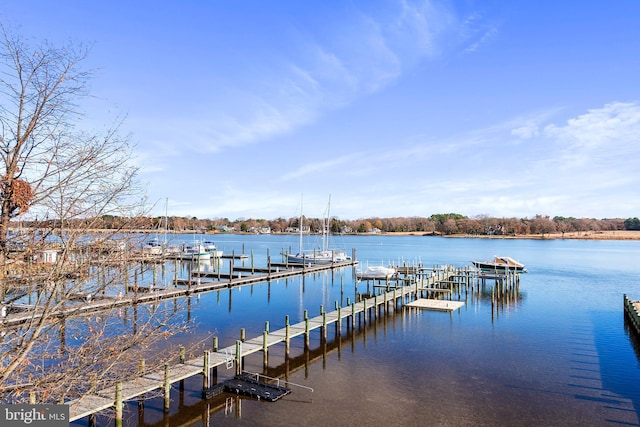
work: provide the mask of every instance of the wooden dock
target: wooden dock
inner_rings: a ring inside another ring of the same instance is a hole
[[[247,340],[237,340],[234,344],[221,349],[217,349],[217,339],[215,339],[213,348],[204,352],[203,357],[187,360],[181,355],[179,364],[165,364],[163,370],[148,373],[142,372],[140,376],[96,391],[81,398],[66,403],[70,405],[70,422],[110,408],[115,408],[116,423],[122,419],[123,402],[142,397],[146,393],[156,390],[163,390],[165,411],[169,409],[171,385],[187,378],[199,375],[203,376],[203,390],[209,389],[212,376],[211,369],[223,366],[228,368],[235,367],[237,375],[242,374],[243,358],[262,351],[264,365],[268,367],[268,355],[270,347],[281,344],[285,345],[285,358],[290,357],[290,339],[302,336],[308,348],[311,332],[319,328],[322,339],[327,340],[327,326],[334,324],[341,330],[343,321],[350,321],[353,329],[356,324],[356,318],[361,315],[365,322],[372,313],[377,316],[381,307],[385,308],[384,313],[389,312],[389,307],[396,308],[419,296],[421,291],[418,284],[397,287],[386,292],[343,307],[337,305],[333,311],[327,312],[320,308],[320,315],[309,318],[306,311],[304,320],[295,324],[289,324],[289,315],[285,320],[285,327],[271,332],[267,321],[263,335]],[[448,280],[450,272],[440,272],[424,281],[422,285],[435,286],[439,280]],[[310,272],[311,268],[304,270]]]
[[[624,312],[631,324],[636,333],[640,334],[640,301],[636,300],[630,300],[625,293],[624,298]]]
[[[268,321],[261,336],[246,340],[242,328],[240,340],[219,350],[216,337],[212,347],[200,357],[186,360],[182,351],[179,363],[166,363],[163,369],[146,371],[143,362],[137,377],[100,387],[94,385],[91,392],[78,399],[66,401],[70,408],[70,421],[95,416],[98,412],[115,409],[116,426],[122,420],[123,402],[135,399],[143,401],[147,393],[160,390],[164,398],[165,411],[169,409],[172,384],[188,378],[201,375],[203,380],[203,390],[210,388],[213,377],[212,371],[219,367],[234,368],[237,375],[241,374],[245,357],[262,352],[265,369],[268,368],[269,348],[278,345],[284,345],[285,361],[289,361],[291,339],[303,336],[305,348],[309,347],[310,335],[312,331],[320,330],[322,340],[326,343],[328,326],[333,324],[338,334],[346,320],[354,331],[357,318],[366,324],[370,316],[384,316],[401,306],[425,296],[449,293],[451,299],[455,288],[460,298],[460,288],[472,289],[484,287],[487,278],[475,276],[476,282],[472,270],[448,268],[428,270],[419,268],[402,271],[408,275],[385,285],[386,289],[377,289],[382,292],[353,303],[347,297],[347,304],[341,308],[336,300],[334,310],[327,312],[321,305],[319,315],[309,319],[306,309],[303,321],[291,325],[286,315],[284,327],[275,331],[270,331]],[[231,273],[227,279],[222,280],[206,275],[192,277],[188,280],[170,287],[135,286],[125,295],[107,297],[80,295],[79,301],[58,310],[52,315],[62,317],[87,314],[122,306],[153,302],[205,292],[309,274],[336,268],[352,267],[358,262],[349,260],[330,264],[310,265],[268,263],[267,268],[235,267],[230,263]],[[26,306],[7,311],[0,321],[4,325],[16,325],[42,315]],[[496,295],[506,289],[509,295],[512,291],[511,283],[516,290],[520,280],[508,278],[495,278],[496,284],[492,290]],[[432,299],[420,304],[425,308],[445,310],[454,310],[460,307],[451,301],[438,301]]]
[[[96,312],[131,305],[149,303],[205,292],[286,278],[338,268],[355,266],[358,262],[350,260],[328,264],[305,265],[297,264],[288,264],[288,268],[284,268],[278,265],[267,268],[256,268],[253,273],[245,268],[232,270],[238,273],[221,275],[214,273],[202,273],[191,278],[173,281],[174,287],[156,287],[128,285],[126,294],[114,296],[94,295],[88,297],[84,295],[72,303],[56,309],[47,315],[54,317],[67,317],[90,314]],[[35,306],[13,304],[6,307],[5,315],[0,318],[0,324],[6,327],[18,325],[42,317],[42,310]],[[216,279],[220,276],[220,280],[203,280],[201,278]]]

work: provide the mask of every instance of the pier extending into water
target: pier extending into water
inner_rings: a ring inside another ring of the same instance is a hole
[[[211,347],[200,357],[186,360],[183,347],[177,363],[166,363],[162,369],[147,371],[142,360],[135,378],[103,386],[94,385],[91,392],[78,399],[65,402],[70,406],[70,421],[88,417],[91,426],[96,413],[113,408],[117,425],[122,419],[124,402],[135,399],[144,400],[146,393],[155,394],[160,391],[164,398],[164,408],[168,411],[172,384],[201,374],[204,392],[217,380],[217,368],[223,366],[228,369],[235,368],[236,375],[243,374],[243,358],[262,351],[264,367],[268,368],[269,348],[283,344],[286,361],[290,356],[291,339],[303,337],[305,348],[309,347],[311,331],[320,330],[320,339],[326,342],[328,326],[334,325],[338,335],[344,322],[353,329],[358,318],[366,323],[371,316],[384,316],[395,311],[398,307],[420,299],[419,307],[447,311],[458,309],[460,304],[442,304],[441,298],[447,297],[452,300],[456,291],[459,301],[462,290],[484,292],[486,282],[493,279],[496,285],[492,287],[492,304],[498,304],[501,296],[509,295],[519,287],[519,274],[511,273],[490,275],[469,267],[461,268],[446,266],[429,268],[403,265],[394,267],[398,273],[393,279],[359,281],[356,285],[366,283],[367,291],[364,295],[356,295],[357,301],[351,302],[347,297],[347,304],[342,308],[337,301],[330,311],[321,306],[318,315],[310,318],[305,309],[303,321],[291,325],[288,315],[283,328],[271,332],[267,321],[262,335],[246,340],[244,329],[240,330],[240,338],[233,344],[220,349],[215,336]],[[76,302],[46,315],[63,318],[89,314],[124,306],[150,303],[207,292],[215,291],[346,267],[356,268],[355,249],[352,259],[328,264],[310,264],[272,263],[267,255],[267,267],[254,267],[252,258],[250,266],[234,266],[235,255],[230,259],[228,273],[223,274],[220,270],[209,272],[192,271],[187,279],[174,279],[173,286],[139,286],[137,280],[124,286],[126,293],[115,296],[77,294]],[[37,306],[20,306],[13,304],[9,312],[3,312],[0,322],[3,326],[14,326],[43,317]],[[29,398],[33,404],[38,402],[36,393],[32,393]]]
[[[184,347],[180,347],[179,363],[165,363],[163,370],[146,372],[142,360],[138,377],[97,390],[79,399],[69,401],[71,422],[86,417],[93,418],[97,412],[114,408],[116,425],[121,424],[123,413],[123,402],[135,399],[143,399],[146,393],[160,390],[164,399],[164,410],[168,411],[170,403],[171,385],[194,376],[202,376],[203,397],[217,379],[217,367],[235,368],[235,375],[243,374],[244,357],[262,352],[265,370],[269,365],[269,351],[273,346],[284,345],[285,360],[290,357],[291,340],[300,336],[304,341],[305,350],[309,348],[311,332],[319,330],[321,342],[326,342],[328,326],[335,325],[336,334],[340,334],[344,322],[354,330],[358,318],[366,324],[372,317],[384,316],[413,301],[426,301],[426,308],[441,310],[450,310],[459,308],[461,304],[455,305],[440,302],[429,308],[429,301],[439,301],[434,298],[425,300],[421,298],[437,294],[442,295],[442,290],[448,290],[450,300],[454,291],[472,290],[486,279],[473,269],[458,269],[448,266],[447,268],[406,270],[404,276],[394,281],[385,281],[374,286],[387,288],[380,293],[356,302],[347,301],[347,305],[341,308],[337,301],[330,312],[321,305],[318,316],[310,317],[305,309],[303,321],[291,325],[288,315],[285,319],[285,327],[271,331],[267,321],[262,335],[247,339],[244,328],[240,330],[240,337],[235,343],[223,348],[218,348],[218,338],[214,336],[211,348],[204,351],[202,356],[186,360]],[[497,288],[501,282],[507,288],[507,283],[518,284],[517,275],[505,275],[495,279]],[[311,267],[304,271],[317,271]]]
[[[46,313],[51,317],[69,317],[89,314],[105,310],[121,307],[147,303],[153,303],[169,299],[256,283],[286,278],[338,268],[354,266],[358,263],[355,259],[324,264],[268,263],[266,268],[242,267],[234,266],[231,259],[230,264],[230,273],[221,274],[220,269],[215,272],[204,273],[200,272],[195,272],[186,279],[173,279],[173,287],[144,286],[133,283],[126,286],[126,292],[117,296],[81,294],[74,295],[68,299],[76,302]],[[21,304],[12,304],[2,307],[2,314],[0,318],[0,325],[9,327],[39,319],[44,312],[37,305]]]
[[[632,326],[636,333],[640,334],[640,300],[630,300],[626,294],[624,296],[624,312],[627,318],[630,322]]]

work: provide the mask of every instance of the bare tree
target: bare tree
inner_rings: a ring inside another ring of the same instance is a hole
[[[122,218],[134,218],[141,205],[141,189],[136,179],[137,168],[130,163],[132,149],[128,138],[120,135],[121,119],[99,133],[78,128],[82,116],[80,102],[88,93],[88,83],[91,73],[82,66],[88,54],[87,48],[73,44],[59,48],[44,41],[32,47],[24,37],[16,36],[0,24],[0,268],[0,305],[4,315],[18,302],[29,297],[31,317],[18,326],[6,327],[4,320],[0,325],[0,394],[16,401],[23,399],[26,390],[37,389],[58,390],[57,401],[70,391],[87,391],[87,376],[122,373],[130,354],[122,350],[140,351],[157,330],[165,328],[164,314],[150,310],[143,321],[118,335],[108,334],[108,315],[89,328],[81,320],[67,327],[67,320],[59,315],[78,298],[106,295],[108,290],[117,285],[126,290],[128,273],[127,251],[132,242],[113,243],[117,228],[89,245],[89,230],[100,224],[103,216],[113,215]],[[73,327],[78,328],[81,339],[73,351],[66,350],[64,335],[59,338],[55,350],[49,344],[54,330],[64,331]],[[11,232],[12,218],[25,215],[29,210],[37,225],[22,233]],[[56,261],[46,264],[32,264],[34,253],[43,248],[55,248],[58,255]],[[11,253],[12,243],[19,239],[22,251]],[[34,358],[43,361],[41,370],[33,362]],[[114,259],[118,260],[119,270],[113,269]],[[65,387],[53,387],[61,382],[64,377]]]
[[[547,216],[537,214],[535,218],[530,221],[531,233],[536,234],[541,234],[543,238],[545,234],[552,233],[556,231],[556,224]]]

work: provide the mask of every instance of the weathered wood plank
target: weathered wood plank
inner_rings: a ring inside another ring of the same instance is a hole
[[[69,410],[70,422],[90,415],[111,407],[114,405],[114,398],[105,398],[97,395],[91,394],[76,400],[68,402],[69,406]]]

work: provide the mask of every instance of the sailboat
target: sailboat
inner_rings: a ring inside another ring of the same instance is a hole
[[[158,227],[161,228],[162,240],[160,240],[157,233],[152,239],[150,239],[143,245],[142,250],[143,253],[149,255],[163,255],[167,248],[166,234],[168,218],[167,216],[168,202],[168,198],[165,202],[165,214],[162,222],[158,223]]]
[[[327,264],[335,262],[345,261],[350,259],[344,250],[329,249],[330,221],[330,195],[327,211],[327,215],[323,218],[322,225],[322,248],[318,249],[303,251],[303,223],[302,208],[299,223],[299,232],[300,236],[299,251],[297,254],[287,254],[287,260],[291,263],[314,264]]]

